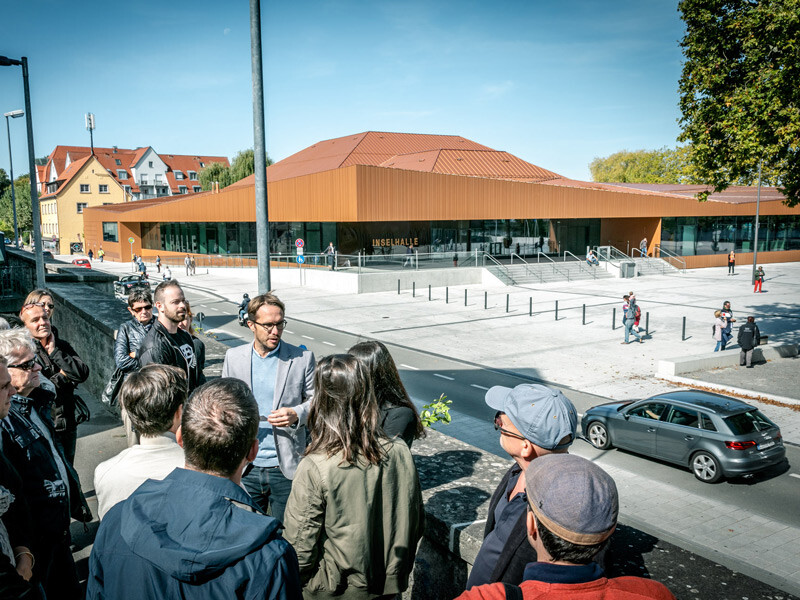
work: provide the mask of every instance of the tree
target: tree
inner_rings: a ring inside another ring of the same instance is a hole
[[[199,175],[201,186],[204,191],[210,190],[212,182],[218,181],[221,189],[255,173],[254,149],[248,149],[239,152],[234,159],[230,167],[227,167],[220,163],[212,163],[202,170]],[[272,160],[266,154],[266,162],[267,166],[272,165]]]
[[[675,149],[663,148],[656,150],[619,151],[607,157],[596,157],[589,165],[593,180],[599,182],[644,183],[676,184],[693,182],[693,174],[687,159],[688,148],[684,146]]]
[[[29,180],[29,175],[25,174],[16,178],[14,185],[15,190],[18,228],[21,236],[23,231],[30,230],[32,226],[31,211],[31,198]],[[0,197],[0,227],[3,231],[8,233],[11,238],[13,238],[13,216],[11,187],[9,185]]]
[[[4,169],[0,167],[0,198],[11,183],[8,175]]]
[[[786,204],[792,207],[800,203],[800,86],[800,0],[681,0],[678,7],[688,30],[681,43],[686,58],[680,82],[681,135],[678,140],[691,142],[690,159],[698,179],[718,192],[734,184],[749,183],[755,179],[761,160],[764,170],[761,181],[775,184],[786,197]],[[709,196],[707,192],[698,196],[703,200]]]

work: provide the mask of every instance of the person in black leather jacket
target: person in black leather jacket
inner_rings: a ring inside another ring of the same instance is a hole
[[[41,368],[36,359],[35,343],[24,329],[18,328],[0,333],[0,354],[7,362],[12,384],[16,391],[11,400],[8,417],[0,422],[3,453],[22,479],[23,491],[32,515],[31,550],[36,559],[33,568],[33,580],[43,586],[47,597],[73,599],[82,598],[81,590],[70,549],[70,516],[85,523],[91,521],[92,515],[81,489],[78,476],[65,457],[50,415],[50,408],[54,399],[53,395],[38,386]]]
[[[74,463],[77,435],[77,424],[75,414],[75,388],[88,378],[89,370],[72,346],[53,332],[49,319],[43,307],[36,305],[24,305],[20,313],[20,317],[34,340],[36,348],[36,358],[42,369],[42,375],[54,383],[56,390],[56,398],[53,418],[58,440],[70,465]]]
[[[139,357],[139,350],[143,340],[155,321],[153,314],[153,299],[149,290],[135,287],[128,296],[128,310],[134,318],[121,324],[118,330],[115,343],[114,354],[115,365],[123,372],[125,377],[141,368]],[[123,406],[121,408],[121,414],[129,447],[139,442],[139,436],[135,431]]]
[[[191,336],[178,326],[185,319],[187,313],[184,293],[176,280],[169,280],[157,285],[154,294],[155,304],[158,310],[158,317],[142,342],[139,351],[139,361],[141,365],[154,364],[172,365],[181,369],[186,373],[189,395],[198,386],[201,379],[201,373]]]

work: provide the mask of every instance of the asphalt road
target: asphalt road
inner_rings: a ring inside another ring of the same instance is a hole
[[[531,380],[517,374],[503,372],[448,358],[446,344],[437,355],[394,344],[387,343],[411,397],[419,407],[437,398],[443,393],[452,400],[451,413],[454,419],[452,426],[439,426],[440,430],[482,449],[505,457],[492,424],[494,413],[484,402],[485,391],[496,384],[511,387]],[[738,478],[711,485],[696,480],[688,469],[614,449],[606,451],[597,450],[587,442],[579,439],[570,452],[635,473],[640,477],[664,483],[789,525],[800,526],[800,511],[796,511],[800,488],[800,447],[786,445],[788,462],[756,475]],[[184,288],[195,312],[204,313],[203,328],[215,333],[219,341],[232,346],[251,339],[249,331],[239,326],[236,319],[236,306],[231,302],[206,293]],[[283,336],[289,343],[307,346],[318,359],[329,354],[343,353],[363,337],[287,317],[288,324]],[[575,405],[580,414],[590,407],[610,400],[606,398],[555,385],[560,388]]]

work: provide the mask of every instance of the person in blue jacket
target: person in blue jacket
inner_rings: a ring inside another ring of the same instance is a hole
[[[162,481],[147,480],[128,499],[113,507],[101,522],[90,558],[87,599],[239,598],[300,599],[301,595],[297,557],[293,548],[282,538],[278,521],[262,512],[240,485],[243,469],[256,458],[259,414],[256,401],[245,383],[237,379],[222,378],[198,387],[186,403],[176,436],[185,453],[186,467],[176,469]]]

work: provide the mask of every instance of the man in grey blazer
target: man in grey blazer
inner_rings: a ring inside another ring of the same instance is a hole
[[[247,307],[248,325],[255,335],[253,343],[229,349],[226,353],[221,377],[231,377],[243,380],[250,387],[259,405],[260,425],[258,434],[259,450],[251,471],[242,478],[242,483],[250,495],[263,510],[282,522],[294,474],[307,444],[308,431],[306,426],[313,390],[315,359],[312,352],[280,340],[286,324],[284,304],[273,294],[268,293],[252,298]]]

